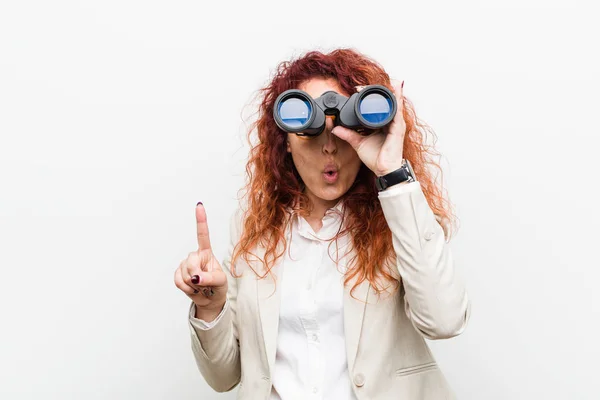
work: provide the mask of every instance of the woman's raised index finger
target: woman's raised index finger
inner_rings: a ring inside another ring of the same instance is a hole
[[[205,250],[211,248],[208,229],[207,220],[205,209],[202,203],[198,201],[195,212],[196,213],[197,231],[197,238],[199,250]]]

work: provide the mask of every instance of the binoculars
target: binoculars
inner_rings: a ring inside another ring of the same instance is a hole
[[[361,133],[365,135],[385,126],[393,120],[397,110],[397,102],[393,93],[386,86],[376,85],[367,85],[360,92],[352,94],[349,98],[332,91],[327,91],[314,100],[306,92],[296,89],[290,89],[280,94],[275,101],[273,113],[275,121],[279,128],[288,133],[294,133],[299,136],[319,136],[325,128],[325,115],[335,115],[334,123]]]

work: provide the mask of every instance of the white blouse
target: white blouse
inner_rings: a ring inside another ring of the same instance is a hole
[[[322,220],[322,227],[317,234],[303,217],[297,217],[292,223],[288,234],[292,238],[288,241],[289,249],[279,261],[280,267],[281,300],[275,366],[272,376],[271,400],[310,399],[356,399],[353,392],[347,364],[344,330],[343,311],[343,275],[345,271],[347,257],[343,257],[349,242],[349,236],[344,234],[336,243],[327,240],[336,235],[342,221],[342,200],[326,212]],[[418,181],[394,186],[379,193],[379,198],[417,189]],[[196,318],[190,313],[189,318],[195,329],[204,330],[209,329],[217,323],[229,305],[227,300],[223,310],[215,320],[209,323]],[[334,261],[339,253],[340,258],[338,266]]]

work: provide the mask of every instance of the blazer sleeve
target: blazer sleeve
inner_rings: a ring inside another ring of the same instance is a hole
[[[419,181],[406,184],[399,184],[379,193],[379,199],[387,222],[392,234],[393,245],[397,258],[397,268],[403,283],[405,311],[413,326],[427,339],[442,339],[455,337],[464,331],[470,316],[470,303],[463,280],[455,270],[452,253],[443,231],[427,201]]]
[[[240,381],[241,371],[238,331],[236,321],[237,279],[233,277],[230,270],[232,253],[235,245],[239,239],[241,229],[240,212],[239,208],[232,216],[230,220],[230,240],[225,258],[222,263],[222,268],[228,278],[228,288],[226,305],[214,324],[210,324],[210,328],[202,327],[199,320],[195,318],[195,304],[191,302],[188,318],[188,323],[191,335],[191,346],[198,368],[208,384],[217,392],[224,392],[232,390]]]

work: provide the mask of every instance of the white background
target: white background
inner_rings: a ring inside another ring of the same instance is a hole
[[[247,149],[243,135],[252,115],[252,98],[279,62],[308,50],[350,46],[378,60],[394,79],[405,80],[404,94],[415,103],[418,115],[436,131],[449,192],[461,220],[460,231],[451,243],[457,264],[467,282],[473,305],[472,321],[463,336],[430,344],[459,399],[600,399],[599,356],[599,229],[600,223],[598,177],[600,61],[597,4],[573,1],[419,2],[252,2],[208,4],[200,1],[45,1],[5,0],[0,7],[0,399],[233,399],[236,393],[216,394],[206,385],[193,360],[187,323],[188,299],[172,282],[180,260],[196,247],[194,209],[197,200],[206,204],[215,254],[222,259],[228,236],[228,219],[236,204],[237,191],[243,184]]]

